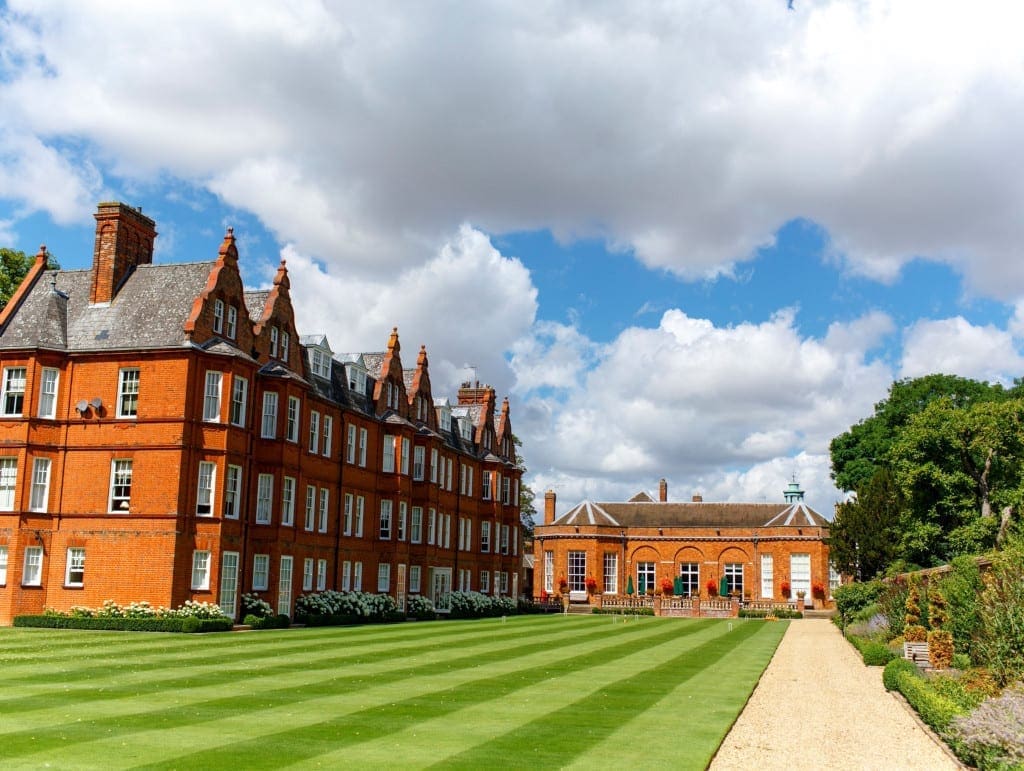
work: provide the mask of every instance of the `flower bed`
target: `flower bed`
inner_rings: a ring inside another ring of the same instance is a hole
[[[41,615],[27,615],[14,617],[13,626],[42,628],[177,632],[193,633],[231,630],[233,621],[225,615],[218,605],[211,603],[188,601],[176,609],[151,606],[148,602],[136,602],[123,606],[108,599],[101,608],[74,607],[68,613],[50,610]]]

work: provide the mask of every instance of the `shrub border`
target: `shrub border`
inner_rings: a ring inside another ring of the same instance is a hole
[[[230,618],[214,619],[206,619],[193,617],[141,618],[111,617],[76,617],[53,615],[22,615],[14,617],[12,624],[15,627],[26,627],[39,628],[155,632],[200,633],[232,631],[233,622]]]

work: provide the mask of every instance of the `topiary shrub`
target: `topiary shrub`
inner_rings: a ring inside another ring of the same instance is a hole
[[[928,638],[927,630],[922,625],[908,625],[904,631],[904,638],[906,642],[925,642]]]
[[[884,666],[893,659],[894,655],[884,643],[873,641],[867,641],[861,648],[862,659],[865,665],[870,666]]]
[[[943,630],[934,630],[929,632],[927,638],[929,645],[929,655],[931,666],[935,669],[943,670],[951,667],[954,653],[953,644],[953,638],[951,633]]]
[[[906,659],[900,658],[894,658],[885,665],[883,672],[883,684],[888,691],[899,690],[897,679],[900,674],[903,673],[913,676],[920,676],[918,668],[914,663]]]

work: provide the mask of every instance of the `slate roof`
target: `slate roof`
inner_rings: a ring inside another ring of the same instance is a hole
[[[785,526],[828,527],[830,523],[822,516],[802,503],[759,503],[659,502],[641,501],[621,503],[583,501],[554,520],[554,525],[604,525],[616,527],[727,527],[752,528]]]
[[[262,319],[266,304],[270,294],[270,290],[248,290],[244,292],[244,298],[248,314],[252,320],[257,321]]]
[[[380,379],[381,371],[383,362],[386,352],[373,352],[371,353],[362,353],[363,361],[369,375],[376,379]]]
[[[44,347],[71,351],[145,349],[187,345],[183,329],[195,299],[204,289],[214,262],[139,265],[128,278],[110,303],[89,305],[91,270],[47,271],[41,276],[10,321],[0,338],[0,349]]]

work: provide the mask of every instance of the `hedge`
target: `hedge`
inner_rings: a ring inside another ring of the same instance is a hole
[[[780,608],[772,610],[752,609],[745,609],[741,608],[739,611],[739,618],[765,618],[769,615],[773,615],[776,619],[802,619],[804,614],[800,611],[784,608]]]
[[[618,615],[654,616],[654,612],[653,608],[647,607],[627,608],[603,607],[595,607],[591,609],[593,614]]]
[[[907,659],[901,658],[894,658],[886,664],[883,673],[883,683],[887,691],[899,690],[897,679],[900,674],[905,673],[912,675],[920,675],[919,669],[915,663]]]
[[[247,614],[243,620],[244,624],[249,626],[253,629],[265,629],[288,628],[291,622],[287,615],[258,616],[254,614]]]
[[[927,680],[916,673],[912,674],[907,670],[896,674],[895,680],[898,689],[927,725],[941,733],[948,729],[953,718],[966,712],[954,702],[938,693]]]
[[[137,618],[113,617],[77,617],[54,615],[23,615],[13,618],[13,626],[43,628],[155,632],[202,633],[230,631],[233,627],[233,621],[229,618],[206,619],[191,617]]]

